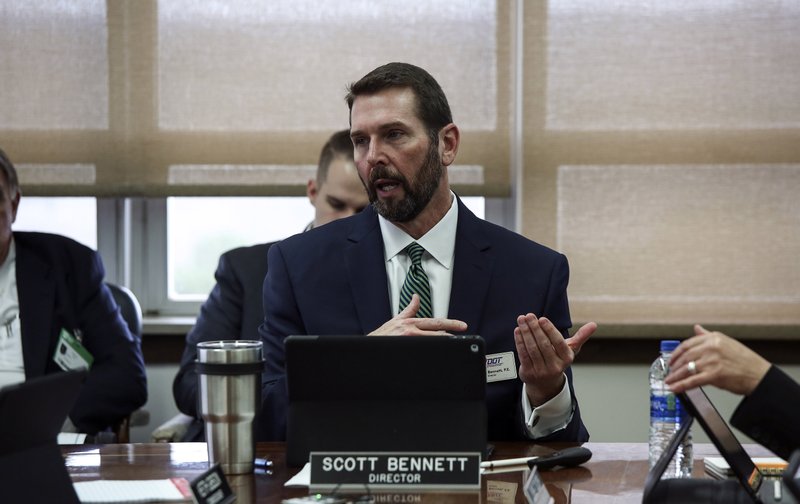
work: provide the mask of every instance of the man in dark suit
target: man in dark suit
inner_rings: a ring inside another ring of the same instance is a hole
[[[287,402],[284,364],[284,338],[294,334],[438,334],[458,332],[481,335],[485,339],[487,356],[503,360],[515,373],[487,384],[488,434],[491,440],[530,439],[576,441],[588,440],[573,390],[570,363],[597,325],[590,323],[566,340],[571,324],[567,300],[568,265],[564,256],[521,236],[475,217],[450,190],[446,168],[455,160],[461,134],[452,119],[446,97],[436,81],[421,68],[398,62],[377,68],[350,87],[348,98],[355,162],[372,204],[362,213],[279,243],[269,249],[269,269],[264,284],[264,322],[260,328],[267,362],[263,380],[260,439],[285,439]],[[426,287],[407,292],[404,279],[409,268],[424,269]],[[405,248],[415,242],[424,248],[420,265]]]
[[[69,415],[69,420],[78,431],[91,434],[117,425],[124,418],[146,402],[147,396],[145,368],[139,343],[130,333],[110,292],[103,282],[104,270],[100,256],[94,251],[69,238],[54,234],[27,232],[12,232],[11,227],[14,221],[21,196],[15,168],[4,152],[0,150],[0,294],[0,315],[5,325],[0,341],[0,386],[66,370],[90,366],[90,371],[77,400]]]
[[[744,397],[731,418],[731,423],[736,427],[786,460],[793,451],[800,448],[800,432],[797,428],[800,423],[800,385],[780,369],[738,341],[722,333],[708,331],[700,325],[695,325],[695,335],[681,343],[673,353],[670,362],[670,373],[665,381],[676,394],[698,386],[713,385]]]
[[[179,371],[173,382],[173,392],[176,403],[180,411],[197,419],[183,439],[190,440],[202,439],[202,423],[199,419],[197,391],[197,375],[193,368],[197,356],[196,343],[217,340],[259,340],[258,327],[263,320],[262,297],[262,284],[267,271],[267,251],[273,243],[266,243],[232,249],[221,256],[215,275],[217,282],[203,306],[193,329],[188,333]],[[315,218],[306,229],[321,226],[333,220],[352,215],[362,210],[368,203],[367,196],[357,174],[353,160],[353,152],[348,130],[343,130],[334,134],[322,148],[315,178],[307,182],[307,195],[315,210]]]

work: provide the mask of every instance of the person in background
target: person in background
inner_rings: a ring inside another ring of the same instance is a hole
[[[147,389],[145,367],[139,341],[132,336],[104,280],[105,271],[100,256],[93,250],[67,237],[46,233],[12,231],[21,197],[16,168],[0,148],[0,299],[0,313],[4,326],[0,336],[0,386],[16,383],[65,370],[89,367],[89,374],[62,430],[92,434],[115,428],[126,417],[147,401]]]
[[[198,384],[194,364],[197,357],[197,342],[218,340],[259,340],[258,327],[263,319],[262,298],[263,280],[267,272],[267,251],[274,243],[266,243],[237,248],[221,254],[215,276],[217,282],[202,307],[194,327],[188,334],[179,370],[173,382],[173,394],[178,410],[196,419],[183,437],[187,441],[203,438],[202,423],[199,419],[197,390]],[[316,176],[307,182],[307,195],[314,209],[315,217],[305,230],[321,226],[331,221],[360,212],[368,203],[367,195],[359,179],[353,160],[353,150],[348,129],[334,133],[321,150]]]
[[[738,341],[720,332],[711,332],[699,325],[694,325],[695,335],[682,342],[674,351],[670,360],[670,371],[665,382],[675,394],[700,386],[711,385],[744,396],[731,418],[731,424],[786,460],[794,450],[800,448],[800,432],[797,428],[800,423],[800,385],[780,369]]]
[[[429,335],[466,332],[484,337],[487,355],[498,355],[515,373],[487,384],[488,438],[494,440],[587,441],[589,436],[581,418],[573,387],[570,366],[581,346],[597,328],[590,322],[569,339],[566,332],[571,325],[567,297],[569,270],[565,256],[501,227],[477,218],[450,189],[447,169],[455,160],[461,133],[453,122],[446,96],[434,78],[423,69],[406,63],[391,63],[377,68],[349,87],[348,101],[356,165],[372,205],[357,215],[330,224],[320,229],[289,238],[269,248],[269,269],[264,284],[264,321],[260,328],[267,363],[263,378],[261,418],[256,436],[262,440],[285,440],[287,407],[284,340],[288,335],[312,334],[317,335],[354,334]],[[412,279],[406,284],[407,271],[413,268]]]

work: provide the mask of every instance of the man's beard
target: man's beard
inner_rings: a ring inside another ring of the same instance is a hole
[[[442,177],[443,169],[438,151],[438,146],[431,143],[428,152],[417,174],[413,187],[405,176],[395,170],[391,170],[382,165],[376,166],[370,174],[370,183],[366,186],[369,199],[374,209],[387,220],[395,222],[407,222],[417,217],[430,201],[435,193]],[[374,182],[381,178],[394,180],[402,185],[405,195],[402,200],[379,200],[375,189]]]

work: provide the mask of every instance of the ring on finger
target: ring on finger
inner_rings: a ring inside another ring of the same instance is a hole
[[[697,363],[693,360],[688,362],[687,367],[688,370],[690,374],[694,375],[698,372],[696,364]]]

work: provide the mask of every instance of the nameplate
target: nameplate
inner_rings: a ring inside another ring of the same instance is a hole
[[[480,473],[481,454],[477,452],[426,452],[422,453],[348,452],[311,452],[310,457],[310,488],[314,491],[322,491],[335,489],[363,492],[375,490],[470,490],[480,489],[481,480]]]
[[[228,504],[233,503],[236,499],[219,464],[215,465],[190,482],[190,486],[194,500],[198,504]]]

